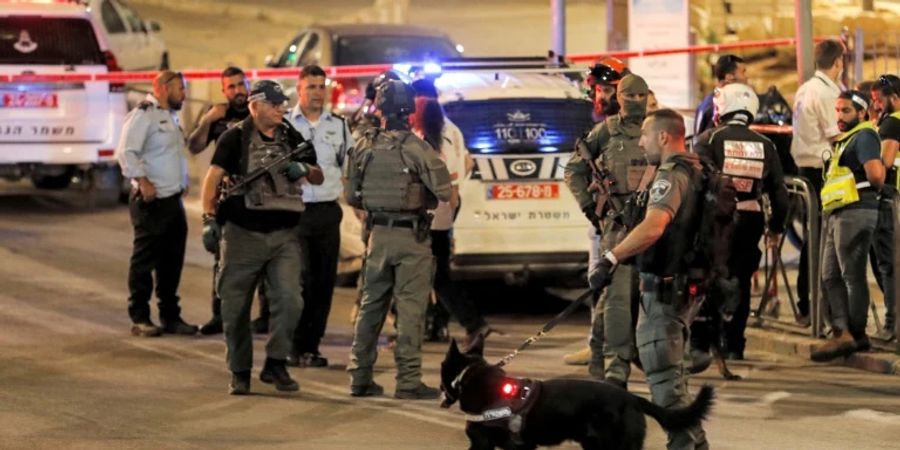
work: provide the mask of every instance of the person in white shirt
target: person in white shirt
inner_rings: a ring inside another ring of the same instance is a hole
[[[799,175],[811,182],[817,197],[823,186],[823,155],[831,151],[831,145],[840,133],[837,124],[837,116],[834,106],[842,90],[838,83],[844,68],[843,58],[844,46],[837,40],[824,40],[815,46],[815,63],[817,69],[814,76],[801,85],[795,94],[793,117],[793,136],[791,146],[791,154],[799,169]],[[799,316],[798,321],[807,324],[809,312],[808,245],[804,244],[801,252],[797,283]]]
[[[427,327],[426,340],[439,341],[448,339],[446,310],[453,315],[467,331],[466,346],[479,335],[487,335],[492,331],[471,300],[450,281],[450,264],[453,221],[460,203],[459,185],[466,177],[471,167],[461,131],[446,118],[437,99],[437,92],[432,81],[422,79],[411,83],[416,92],[416,112],[410,117],[413,131],[440,153],[450,172],[452,191],[450,202],[440,202],[435,210],[431,228],[432,250],[436,264],[434,283],[434,289],[438,302],[429,317],[431,327]]]

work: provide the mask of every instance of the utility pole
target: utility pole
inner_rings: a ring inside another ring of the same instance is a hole
[[[566,50],[565,41],[566,33],[565,0],[551,0],[551,50],[554,56],[554,61],[559,61],[559,58],[566,55]]]
[[[797,69],[800,85],[814,75],[813,53],[812,20],[812,4],[811,0],[795,0],[795,31],[796,49]]]

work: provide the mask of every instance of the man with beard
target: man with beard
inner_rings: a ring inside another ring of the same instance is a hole
[[[213,105],[201,118],[197,126],[190,135],[188,139],[188,148],[192,154],[198,154],[205,150],[211,142],[216,142],[223,133],[249,115],[247,98],[249,87],[249,82],[241,69],[236,67],[228,67],[221,74],[222,92],[227,102]],[[210,335],[222,333],[221,300],[216,292],[214,280],[212,292],[212,318],[200,328],[201,334]],[[219,260],[219,253],[214,253],[213,281],[218,270]],[[264,302],[264,295],[261,288],[260,293],[260,303]]]
[[[632,74],[624,77],[619,84],[617,94],[620,111],[595,127],[583,141],[578,143],[576,149],[565,169],[565,180],[589,221],[596,229],[595,233],[600,236],[602,248],[613,248],[628,230],[629,225],[625,210],[635,192],[645,189],[650,180],[647,174],[648,166],[644,151],[639,144],[641,125],[645,117],[649,88],[641,77]],[[612,283],[600,298],[601,306],[595,313],[589,343],[591,350],[589,370],[592,375],[625,388],[630,374],[630,365],[635,356],[633,308],[638,302],[637,273],[630,264],[623,264],[612,278]],[[596,194],[594,175],[587,159],[591,159],[602,172],[609,173],[600,182],[608,186],[608,199],[601,199]],[[591,266],[598,259],[592,257]],[[597,208],[600,200],[606,202]]]
[[[127,115],[116,154],[124,176],[131,179],[133,188],[130,197],[130,216],[134,231],[133,251],[130,263],[128,284],[130,293],[128,311],[133,323],[131,334],[144,337],[157,336],[163,333],[193,335],[198,328],[182,321],[177,292],[183,266],[187,231],[187,224],[181,196],[188,191],[187,164],[183,147],[184,139],[177,115],[185,98],[185,81],[181,73],[161,71],[153,81],[153,92],[136,108]],[[158,299],[160,328],[151,321],[149,301],[154,290],[154,271],[156,278],[155,292]]]
[[[900,161],[896,158],[900,143],[900,78],[890,74],[881,76],[871,87],[873,108],[869,108],[879,113],[869,118],[877,122],[879,134],[881,138],[881,159],[887,170],[885,184],[880,195],[878,224],[873,239],[873,247],[876,257],[876,265],[884,295],[886,314],[884,327],[877,336],[887,339],[894,339],[896,317],[893,284],[894,269],[893,264],[894,241],[893,237],[898,184],[897,173],[897,165]]]
[[[885,168],[881,160],[881,143],[874,124],[865,121],[869,101],[861,91],[847,91],[839,95],[836,105],[838,127],[842,133],[837,138],[834,152],[831,156],[821,194],[823,211],[826,215],[824,252],[822,264],[822,279],[831,313],[833,335],[826,343],[813,349],[811,359],[820,363],[870,347],[866,327],[870,299],[866,271],[866,259],[878,218],[878,195],[885,179]]]

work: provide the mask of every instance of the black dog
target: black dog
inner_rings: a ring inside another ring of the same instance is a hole
[[[506,449],[533,449],[538,446],[557,445],[567,440],[579,442],[584,449],[642,449],[646,431],[645,414],[650,415],[665,429],[675,431],[697,424],[706,417],[712,406],[713,388],[705,384],[691,406],[678,409],[665,409],[611,384],[594,381],[567,379],[554,379],[543,381],[509,378],[501,368],[487,363],[483,357],[483,341],[475,342],[467,353],[461,353],[454,339],[441,366],[441,386],[444,396],[441,406],[447,408],[458,400],[462,411],[467,414],[466,432],[473,450],[501,448]]]

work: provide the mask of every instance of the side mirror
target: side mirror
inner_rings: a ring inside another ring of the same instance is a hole
[[[264,66],[272,68],[276,67],[277,63],[275,56],[271,54],[270,54],[265,57],[264,62]]]
[[[159,22],[155,21],[147,21],[146,24],[146,28],[150,30],[151,32],[158,33],[161,31],[161,26]]]

